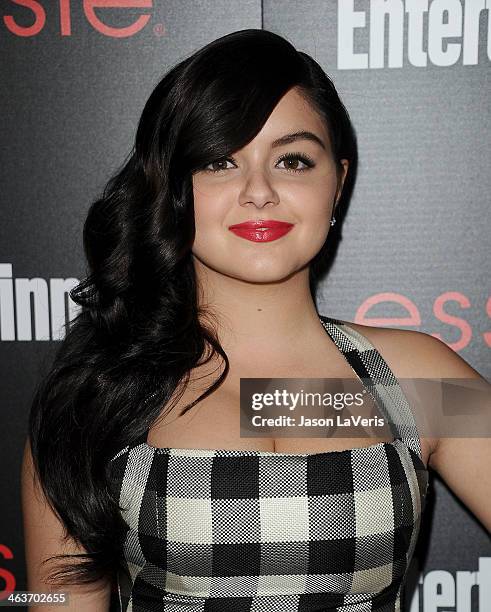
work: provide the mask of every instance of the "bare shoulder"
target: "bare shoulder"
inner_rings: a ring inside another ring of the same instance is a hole
[[[368,326],[346,321],[341,321],[365,337],[379,352],[397,378],[451,378],[482,379],[481,375],[451,348],[446,343],[431,335],[420,331],[383,327]],[[435,460],[437,447],[449,446],[458,443],[452,440],[433,438],[427,437],[423,442],[428,445],[428,453]]]
[[[481,378],[480,374],[444,342],[433,336],[422,331],[362,325],[347,321],[341,321],[366,337],[381,354],[397,377],[463,378]]]

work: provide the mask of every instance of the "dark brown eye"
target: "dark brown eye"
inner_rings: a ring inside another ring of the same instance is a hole
[[[205,170],[212,172],[220,172],[220,171],[228,169],[226,165],[229,160],[230,162],[230,160],[226,158],[221,158],[223,159],[219,159],[215,160],[204,167]]]
[[[300,163],[303,163],[298,159],[286,159],[282,161],[285,161],[286,166],[290,169],[297,170],[299,166]]]
[[[278,161],[278,163],[285,162],[285,166],[284,169],[291,172],[302,172],[310,169],[315,165],[313,161],[305,156],[300,154],[290,153],[281,157]],[[303,163],[303,167],[299,165]]]

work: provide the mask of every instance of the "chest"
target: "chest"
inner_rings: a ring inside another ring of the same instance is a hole
[[[367,447],[378,443],[392,441],[394,437],[388,424],[354,436],[349,433],[354,429],[335,427],[318,427],[307,431],[298,427],[294,430],[290,428],[279,435],[267,435],[262,430],[258,436],[244,437],[240,429],[240,380],[246,378],[264,378],[266,370],[269,378],[320,379],[350,379],[350,389],[362,391],[363,385],[348,364],[338,355],[310,353],[282,363],[272,363],[266,368],[264,364],[231,364],[225,383],[180,417],[181,412],[185,406],[198,398],[217,377],[218,373],[195,372],[185,392],[170,412],[163,411],[160,420],[149,430],[147,442],[154,447],[236,449],[288,453],[314,453]],[[352,410],[353,415],[368,418],[382,414],[369,394],[365,394],[362,410]],[[421,440],[424,461],[426,466],[430,451],[429,445]],[[315,414],[311,412],[307,416],[315,418]],[[334,419],[337,414],[332,410]],[[296,437],[295,431],[301,432]]]

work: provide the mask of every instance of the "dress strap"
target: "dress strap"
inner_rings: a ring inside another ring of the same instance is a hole
[[[420,440],[415,419],[410,406],[397,379],[388,365],[379,352],[368,339],[353,328],[341,321],[322,315],[318,315],[324,328],[364,386],[374,399],[383,415],[388,422],[395,437],[400,439],[422,459],[422,453]]]

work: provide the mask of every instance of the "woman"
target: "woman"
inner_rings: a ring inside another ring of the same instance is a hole
[[[415,547],[428,481],[428,466],[434,469],[487,527],[491,528],[490,483],[479,469],[491,456],[487,440],[419,438],[413,414],[398,385],[398,377],[480,378],[479,374],[438,339],[413,331],[367,327],[319,315],[315,303],[315,286],[323,267],[340,203],[347,193],[355,158],[355,141],[347,113],[332,83],[316,62],[279,36],[262,30],[242,30],[214,41],[172,69],[157,86],[144,107],[131,157],[90,209],[83,234],[90,274],[71,294],[83,308],[67,334],[51,370],[38,390],[32,408],[23,471],[24,514],[29,591],[46,591],[55,580],[84,611],[108,609],[111,585],[116,583],[120,610],[343,611],[398,610],[406,571]],[[239,437],[239,379],[262,378],[351,378],[360,380],[383,415],[410,426],[405,431],[388,430],[378,438],[337,438]],[[65,553],[83,557],[62,557],[54,572],[43,560]]]

